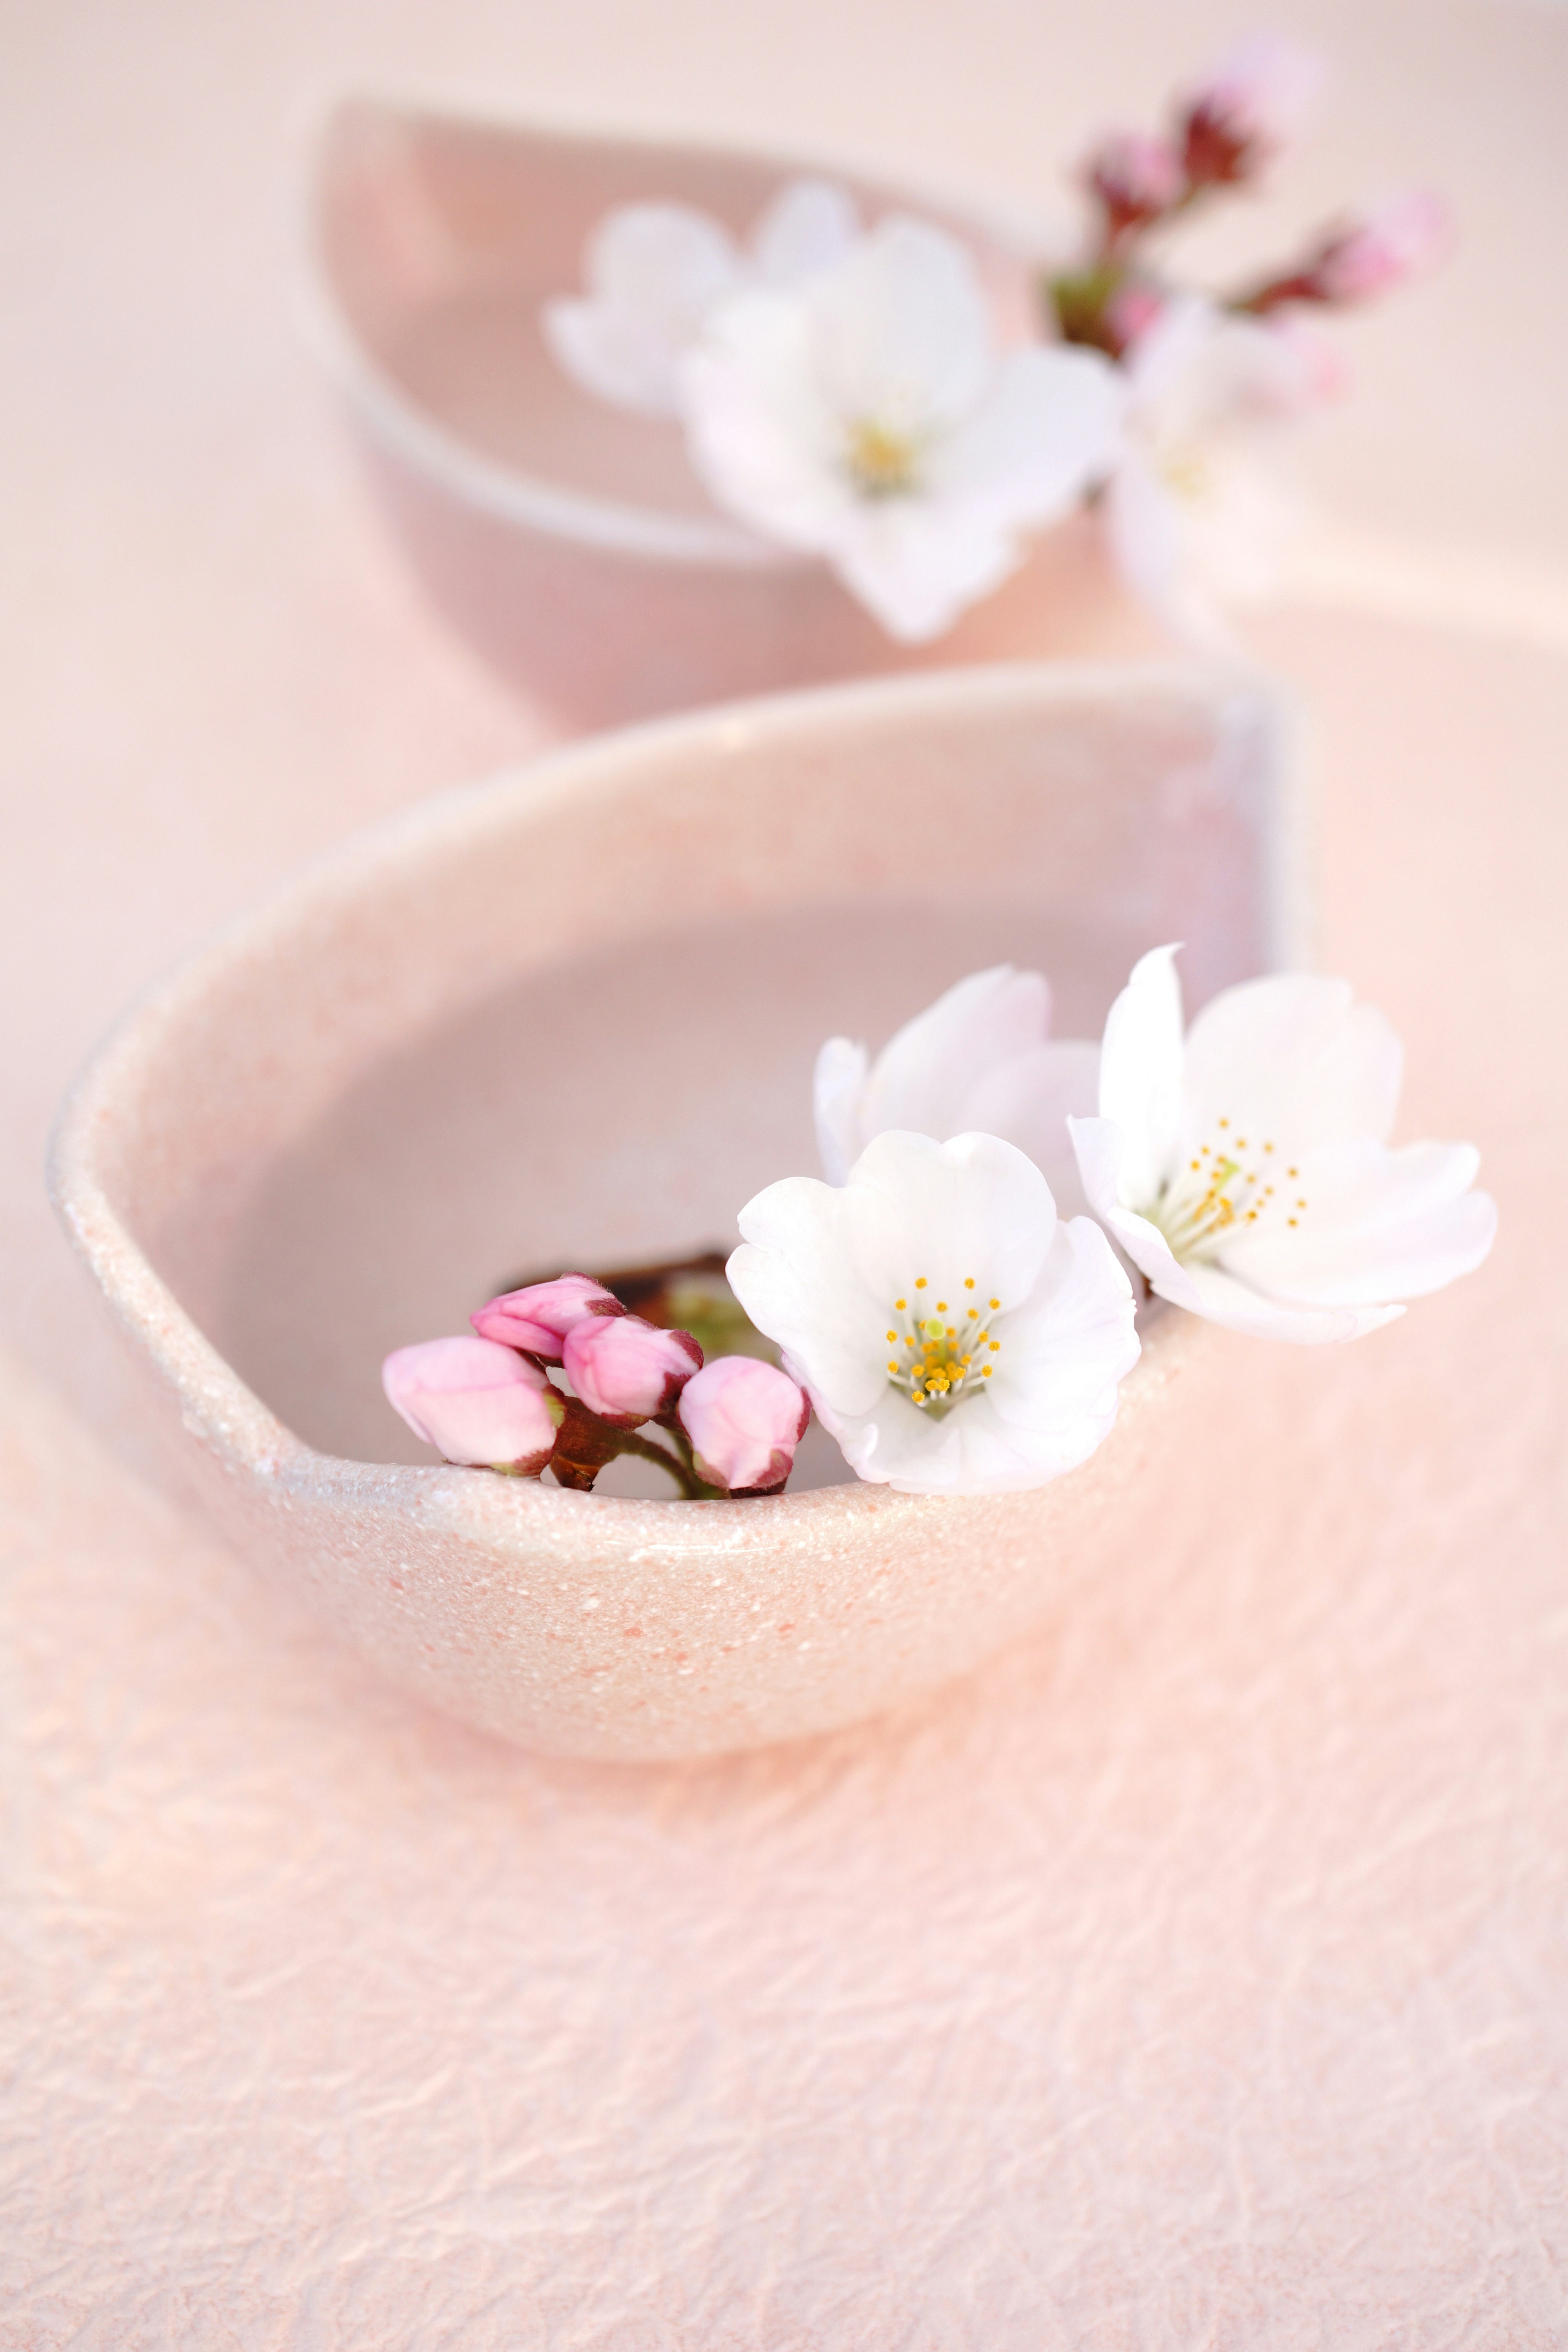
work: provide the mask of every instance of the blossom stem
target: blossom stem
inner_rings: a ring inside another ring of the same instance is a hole
[[[1266,280],[1248,290],[1226,299],[1222,307],[1234,315],[1262,317],[1289,303],[1321,303],[1325,299],[1323,289],[1314,270],[1307,268]]]
[[[672,1451],[635,1433],[618,1433],[617,1453],[633,1455],[653,1462],[668,1473],[679,1486],[684,1499],[714,1499],[718,1491],[699,1479],[689,1460],[683,1461]]]
[[[550,1465],[559,1484],[574,1491],[591,1492],[598,1475],[610,1461],[621,1455],[631,1455],[655,1463],[675,1481],[684,1499],[711,1499],[717,1491],[698,1477],[683,1437],[676,1453],[637,1433],[611,1425],[575,1398],[562,1396],[563,1418]]]

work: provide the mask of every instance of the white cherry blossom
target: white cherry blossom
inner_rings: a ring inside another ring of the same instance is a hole
[[[1187,635],[1211,640],[1223,634],[1218,612],[1234,604],[1258,600],[1275,587],[1298,514],[1295,499],[1279,468],[1279,427],[1309,412],[1322,392],[1322,374],[1305,339],[1273,323],[1223,314],[1204,300],[1184,298],[1169,302],[1124,362],[1131,390],[1124,454],[1106,493],[1105,514],[1112,551],[1128,585]]]
[[[1098,352],[1067,347],[1000,349],[973,257],[955,237],[913,219],[891,216],[857,243],[837,267],[792,289],[748,292],[720,307],[683,367],[684,403],[692,459],[715,499],[767,536],[823,556],[894,637],[914,643],[942,635],[968,604],[991,593],[1023,560],[1027,534],[1060,518],[1116,460],[1125,392],[1117,371]]]
[[[970,1133],[942,1143],[917,1134],[888,1131],[871,1141],[839,1187],[799,1177],[770,1185],[740,1213],[742,1244],[729,1259],[729,1282],[752,1321],[783,1349],[785,1363],[859,1477],[910,1493],[1005,1492],[1040,1486],[1083,1461],[1107,1435],[1116,1417],[1119,1382],[1139,1355],[1130,1284],[1100,1228],[1088,1218],[1059,1221],[1046,1178],[1020,1150],[994,1136]]]
[[[1091,1208],[1163,1299],[1242,1332],[1306,1342],[1353,1339],[1405,1312],[1401,1301],[1433,1291],[1480,1264],[1497,1226],[1492,1200],[1472,1190],[1479,1157],[1472,1146],[1427,1142],[1389,1149],[1404,1058],[1396,1035],[1378,1013],[1354,1004],[1348,983],[1297,974],[1259,979],[1222,992],[1201,1011],[1184,1037],[1173,946],[1143,956],[1109,1015],[1102,1046],[1099,1117],[1069,1123]]]
[[[679,202],[637,204],[610,212],[595,229],[585,256],[586,296],[549,301],[541,314],[544,334],[556,361],[584,387],[608,402],[656,416],[678,414],[679,362],[716,307],[751,285],[788,287],[836,264],[858,234],[858,210],[847,192],[821,180],[800,180],[781,190],[756,224],[747,250],[719,220]]]
[[[1050,1040],[1050,988],[1042,974],[1002,965],[967,976],[904,1025],[872,1061],[865,1045],[841,1036],[827,1040],[818,1054],[815,1076],[815,1118],[825,1176],[841,1185],[868,1142],[889,1129],[913,1131],[943,1141],[963,1132],[998,1135],[1026,1153],[1046,1174],[1061,1213],[1072,1214],[1085,1206],[1066,1121],[1070,1114],[1091,1114],[1097,1103],[1099,1045],[1091,1043]]]

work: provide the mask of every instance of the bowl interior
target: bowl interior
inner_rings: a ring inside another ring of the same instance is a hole
[[[129,1234],[243,1382],[310,1446],[362,1460],[428,1460],[381,1399],[378,1363],[391,1347],[449,1330],[517,1268],[628,1264],[733,1241],[737,1209],[763,1182],[816,1168],[810,1114],[811,1064],[823,1037],[840,1030],[875,1044],[963,972],[1005,960],[1044,968],[1054,983],[1058,1035],[1093,1035],[1138,953],[1180,937],[1189,1003],[1279,961],[1277,730],[1268,698],[1231,682],[1110,669],[991,671],[825,693],[603,739],[479,791],[449,796],[355,846],[215,948],[135,1016],[100,1066],[82,1114],[101,1188]],[[843,1475],[831,1448],[808,1475]]]
[[[596,138],[514,127],[362,100],[342,103],[326,122],[316,161],[314,235],[324,276],[353,336],[402,400],[463,447],[514,474],[658,515],[711,517],[714,509],[687,461],[681,432],[670,422],[643,418],[597,400],[564,375],[539,329],[543,301],[581,291],[584,250],[590,234],[610,208],[639,201],[680,201],[702,208],[742,237],[793,170],[779,162],[697,146]],[[1026,318],[1031,298],[1026,265],[972,223],[924,205],[920,209],[960,235],[974,254],[1005,331]],[[868,221],[897,206],[893,194],[855,176],[836,174],[858,195]]]

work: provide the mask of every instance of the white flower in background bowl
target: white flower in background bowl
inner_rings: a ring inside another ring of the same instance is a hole
[[[753,1322],[783,1349],[786,1364],[859,1477],[908,1493],[1004,1493],[1041,1486],[1087,1459],[1116,1419],[1119,1383],[1139,1356],[1130,1285],[1103,1234],[1089,1218],[1059,1221],[1046,1178],[1019,1150],[994,1136],[972,1133],[946,1141],[891,1131],[874,1139],[837,1188],[809,1178],[784,1179],[753,1198],[739,1215],[743,1244],[729,1259],[729,1281]]]
[[[646,203],[622,207],[605,216],[590,242],[584,261],[587,295],[547,302],[542,315],[545,338],[561,366],[585,388],[608,402],[654,415],[677,415],[679,365],[717,306],[752,284],[789,288],[834,265],[852,245],[860,228],[856,205],[847,192],[821,180],[798,180],[785,186],[760,217],[745,250],[721,223],[695,207],[679,203]]]
[[[1025,1152],[1046,1173],[1059,1210],[1069,1214],[1084,1205],[1068,1127],[1068,1115],[1091,1115],[1098,1098],[1099,1044],[1049,1039],[1050,990],[1043,975],[1004,965],[968,975],[902,1027],[872,1062],[866,1046],[841,1036],[829,1039],[819,1051],[815,1072],[814,1109],[824,1172],[830,1183],[842,1184],[868,1143],[888,1129],[911,1131],[944,1141],[960,1134],[980,1132],[999,1136]]]
[[[771,538],[823,556],[894,637],[913,643],[937,636],[1020,564],[1027,534],[1062,517],[1117,459],[1124,392],[1117,373],[1100,353],[1061,346],[1000,350],[972,257],[956,238],[918,221],[895,215],[857,244],[837,267],[793,290],[752,291],[720,307],[682,368],[683,404],[692,459],[714,499]]]
[[[1124,362],[1131,390],[1124,453],[1107,491],[1104,515],[1118,567],[1133,591],[1186,634],[1209,641],[1222,635],[1219,608],[1264,597],[1275,586],[1296,518],[1296,503],[1272,448],[1279,426],[1307,412],[1321,394],[1324,376],[1307,337],[1286,327],[1225,314],[1198,299],[1170,301]]]
[[[1471,1189],[1479,1163],[1473,1146],[1426,1142],[1389,1150],[1404,1058],[1397,1037],[1377,1012],[1354,1003],[1347,982],[1279,974],[1224,990],[1200,1012],[1184,1039],[1173,946],[1142,957],[1109,1015],[1102,1046],[1098,1118],[1070,1123],[1086,1191],[1095,1212],[1162,1297],[1210,1320],[1249,1334],[1308,1342],[1352,1339],[1403,1314],[1401,1301],[1436,1290],[1482,1262],[1496,1232],[1495,1203]]]

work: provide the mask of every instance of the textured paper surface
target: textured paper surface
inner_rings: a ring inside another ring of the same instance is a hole
[[[1258,652],[1306,698],[1319,791],[1324,961],[1390,1013],[1411,1049],[1404,1132],[1475,1135],[1505,1222],[1487,1271],[1340,1360],[1236,1346],[1233,1405],[1171,1502],[1172,1550],[921,1713],[804,1750],[682,1773],[548,1769],[410,1710],[142,1484],[132,1395],[40,1198],[42,1131],[68,1069],[121,1002],[184,944],[351,825],[526,749],[531,725],[430,622],[389,554],[286,331],[279,125],[310,74],[381,68],[584,110],[850,146],[1042,201],[1083,126],[1153,95],[1228,19],[870,5],[763,11],[578,9],[279,5],[194,13],[154,0],[128,12],[58,7],[6,28],[5,715],[5,1498],[0,2346],[106,2352],[411,2347],[611,2352],[1543,2352],[1568,2340],[1568,1621],[1563,1481],[1568,1321],[1555,1256],[1566,1166],[1560,1036],[1564,988],[1563,345],[1546,294],[1564,210],[1544,127],[1562,119],[1568,19],[1513,6],[1304,11],[1342,62],[1331,133],[1291,177],[1280,210],[1424,172],[1449,182],[1472,227],[1456,281],[1355,331],[1368,392],[1318,462],[1359,530],[1473,553],[1470,563],[1406,565],[1470,629],[1295,611],[1256,631]],[[1456,287],[1501,286],[1484,349],[1458,340]]]

